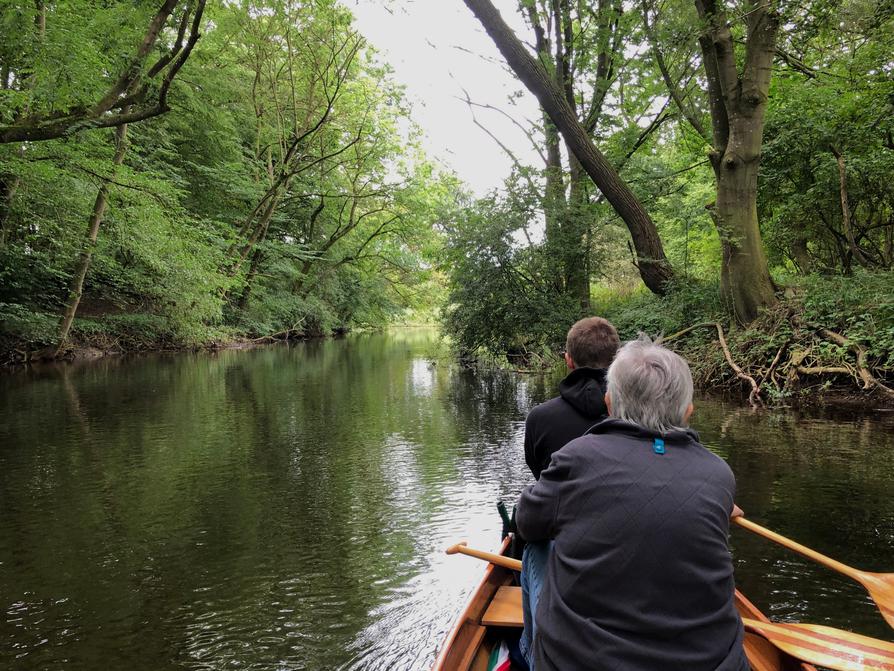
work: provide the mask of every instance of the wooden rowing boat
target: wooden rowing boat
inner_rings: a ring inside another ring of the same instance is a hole
[[[522,622],[521,599],[520,587],[514,586],[513,572],[506,568],[489,563],[481,582],[471,596],[469,602],[449,633],[431,671],[486,671],[488,660],[493,649],[499,642],[508,628],[519,628]],[[745,650],[753,671],[816,671],[814,667],[798,660],[781,651],[760,635],[746,631],[745,638]],[[742,617],[769,622],[759,609],[737,590],[735,595],[737,609]],[[505,555],[509,548],[509,538],[504,541],[500,553]]]

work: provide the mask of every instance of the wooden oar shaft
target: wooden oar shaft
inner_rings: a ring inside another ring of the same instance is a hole
[[[860,571],[822,554],[812,549],[763,527],[741,516],[733,518],[734,522],[740,526],[805,556],[831,569],[839,572],[858,581],[863,577]]]
[[[516,571],[521,571],[522,561],[494,553],[479,550],[468,547],[464,542],[453,545],[445,551],[448,554],[454,554],[459,553],[485,560],[497,565]]]

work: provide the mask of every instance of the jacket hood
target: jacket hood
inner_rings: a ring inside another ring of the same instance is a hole
[[[604,417],[607,413],[607,408],[604,401],[606,383],[605,382],[606,370],[580,367],[571,371],[559,384],[559,389],[561,397],[579,412],[596,420]]]

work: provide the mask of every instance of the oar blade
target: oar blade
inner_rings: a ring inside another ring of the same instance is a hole
[[[875,602],[885,620],[890,627],[894,628],[894,574],[888,573],[872,573],[864,572],[860,579],[861,583]]]
[[[838,671],[894,671],[894,643],[884,641],[821,625],[768,623],[744,619],[746,627],[763,635],[785,652],[806,662]]]

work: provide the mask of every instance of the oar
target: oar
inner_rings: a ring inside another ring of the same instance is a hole
[[[868,637],[821,625],[790,623],[769,623],[751,619],[742,618],[746,628],[757,632],[783,651],[803,661],[838,671],[894,671],[894,643]]]
[[[746,519],[740,516],[732,519],[736,524],[811,559],[860,583],[867,591],[878,607],[882,615],[889,625],[894,629],[894,573],[873,573],[859,570],[837,561]]]
[[[894,643],[884,641],[825,626],[795,623],[768,623],[743,617],[743,625],[763,636],[783,651],[803,661],[838,671],[894,671]],[[521,570],[521,561],[504,556],[468,547],[465,541],[452,546],[446,550],[447,554],[463,554],[481,559],[517,571]]]
[[[494,553],[483,551],[468,547],[466,542],[463,541],[450,547],[446,551],[447,554],[455,554],[459,553],[478,558],[503,567],[516,571],[521,571],[522,561]]]

